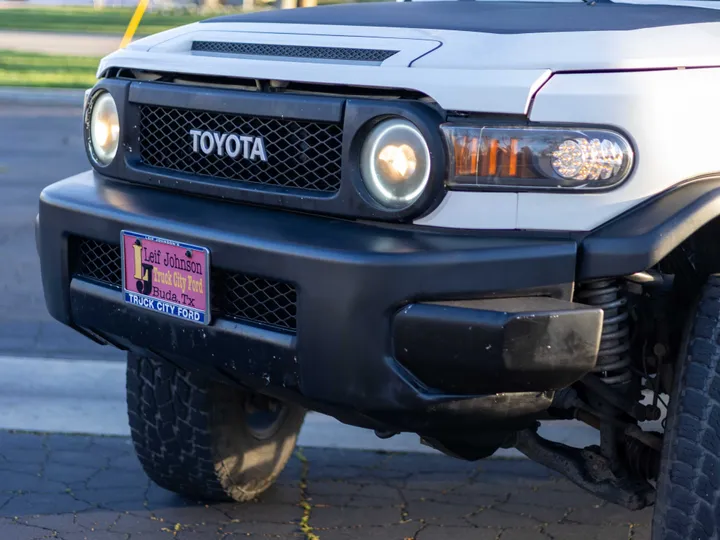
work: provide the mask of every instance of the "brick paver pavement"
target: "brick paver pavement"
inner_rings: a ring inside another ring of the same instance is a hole
[[[136,459],[130,441],[124,438],[47,435],[0,432],[0,540],[58,539],[63,540],[213,539],[278,538],[320,540],[528,540],[533,539],[576,540],[650,540],[650,509],[635,514],[613,505],[605,504],[537,465],[525,460],[489,460],[471,464],[442,456],[311,449],[299,450],[275,486],[255,502],[244,504],[205,504],[184,500],[148,482]]]

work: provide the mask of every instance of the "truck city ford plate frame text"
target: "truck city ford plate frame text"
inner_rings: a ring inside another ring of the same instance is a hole
[[[209,324],[211,316],[210,310],[209,277],[209,250],[203,247],[123,230],[121,234],[122,260],[122,279],[124,299],[129,304],[200,324]]]

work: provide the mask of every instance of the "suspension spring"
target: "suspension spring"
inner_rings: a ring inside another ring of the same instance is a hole
[[[626,440],[626,460],[631,471],[636,475],[646,480],[655,480],[658,478],[660,466],[660,452],[647,446],[638,440],[628,437]]]
[[[597,363],[593,371],[607,384],[616,387],[628,385],[632,379],[631,367],[630,346],[630,338],[629,315],[627,307],[627,297],[624,283],[613,279],[607,279],[581,283],[576,294],[577,301],[595,307],[603,309],[604,315],[602,332]]]

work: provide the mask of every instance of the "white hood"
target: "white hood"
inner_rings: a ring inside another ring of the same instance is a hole
[[[579,2],[446,2],[380,3],[280,11],[230,17],[189,25],[143,39],[101,61],[99,74],[109,67],[125,67],[181,73],[407,89],[425,93],[447,110],[526,114],[534,92],[555,72],[587,72],[720,66],[720,11],[685,7],[599,4],[591,7]],[[389,50],[398,52],[380,63],[252,56],[199,54],[191,50],[194,41],[212,41],[232,43]]]

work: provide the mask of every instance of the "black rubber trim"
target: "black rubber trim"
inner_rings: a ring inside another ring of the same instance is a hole
[[[546,391],[567,387],[592,370],[596,363],[602,326],[602,310],[587,305],[545,297],[520,297],[459,302],[420,303],[407,305],[396,315],[393,325],[393,340],[396,359],[429,387],[460,394],[496,392]]]
[[[503,422],[547,409],[551,397],[537,393],[506,396],[502,411],[491,398],[443,393],[426,387],[393,358],[391,331],[393,315],[407,303],[530,294],[570,300],[576,261],[576,242],[569,240],[458,235],[452,232],[402,230],[215,201],[108,179],[92,171],[46,187],[41,194],[38,241],[46,303],[50,314],[62,323],[83,327],[124,348],[135,347],[174,360],[178,357],[217,368],[268,392],[284,392],[291,386],[318,411],[334,405],[347,411],[357,424],[363,416],[419,432],[431,424],[444,425],[448,422],[476,425],[479,419]],[[289,338],[276,332],[254,330],[241,323],[217,320],[209,327],[201,327],[124,305],[121,292],[71,278],[68,238],[79,234],[108,242],[118,242],[122,228],[208,247],[213,265],[298,285],[297,335]]]
[[[160,105],[169,107],[231,114],[315,121],[333,123],[341,123],[343,117],[344,99],[321,96],[284,95],[280,100],[276,95],[258,92],[236,91],[224,90],[221,94],[196,87],[173,84],[134,82],[129,87],[128,101],[132,104]]]
[[[577,281],[595,278],[627,275],[653,267],[680,244],[703,226],[720,215],[720,175],[716,174],[688,182],[659,195],[625,213],[606,225],[594,231],[582,240],[580,248],[580,260]]]
[[[616,31],[624,31],[720,21],[720,11],[696,7],[653,5],[633,5],[610,3],[598,3],[591,6],[583,2],[571,3],[507,2],[479,1],[423,2],[386,2],[350,4],[318,7],[311,9],[279,10],[219,17],[203,21],[208,24],[215,22],[305,24],[329,26],[355,26],[401,28],[415,28],[505,34]]]

